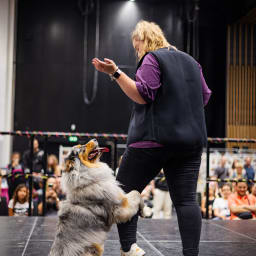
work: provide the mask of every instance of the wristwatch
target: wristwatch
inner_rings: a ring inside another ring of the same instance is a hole
[[[111,79],[112,81],[118,79],[120,76],[122,72],[118,67],[117,70],[112,74],[110,74]]]

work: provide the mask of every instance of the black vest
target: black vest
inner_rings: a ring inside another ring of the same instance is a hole
[[[204,113],[202,90],[202,85],[198,63],[189,55],[181,51],[177,51],[173,49],[162,48],[158,50],[151,52],[158,61],[161,72],[161,86],[158,90],[154,102],[147,104],[140,104],[134,103],[134,107],[129,127],[127,144],[142,141],[153,141],[175,149],[188,150],[201,148],[207,144],[207,137]],[[137,70],[143,62],[142,58],[137,67]]]

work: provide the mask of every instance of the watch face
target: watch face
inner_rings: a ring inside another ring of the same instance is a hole
[[[119,77],[121,73],[121,70],[119,69],[112,75],[116,78],[120,78]]]

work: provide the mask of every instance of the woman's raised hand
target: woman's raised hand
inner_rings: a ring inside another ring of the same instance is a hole
[[[104,61],[99,60],[98,58],[94,58],[92,61],[92,63],[94,66],[98,71],[103,72],[107,74],[113,74],[117,69],[117,67],[115,63],[113,63],[115,62],[109,59],[105,58],[104,57]]]

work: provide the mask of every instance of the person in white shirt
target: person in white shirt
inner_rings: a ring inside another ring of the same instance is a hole
[[[230,217],[230,210],[228,206],[228,198],[231,193],[231,188],[229,184],[224,184],[221,189],[221,195],[222,197],[214,199],[213,208],[215,218],[213,219],[224,220],[228,220]]]
[[[28,189],[25,184],[19,184],[15,190],[13,197],[9,202],[8,209],[9,216],[28,216],[29,204],[29,193]],[[33,209],[33,206],[32,207]]]

